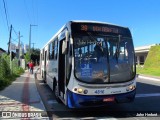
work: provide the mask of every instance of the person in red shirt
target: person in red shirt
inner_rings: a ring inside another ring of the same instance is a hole
[[[34,65],[32,61],[29,63],[30,73],[33,74],[33,71]]]

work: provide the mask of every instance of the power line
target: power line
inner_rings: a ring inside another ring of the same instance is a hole
[[[38,2],[34,0],[31,1],[31,4],[28,5],[26,0],[23,0],[24,1],[24,6],[26,11],[26,15],[27,15],[27,17],[30,24],[35,24],[38,23],[38,8],[37,5],[38,3],[35,3],[35,2]],[[37,12],[37,14],[36,13]],[[36,17],[37,17],[37,18]],[[36,20],[37,19],[37,20]]]
[[[5,22],[3,14],[2,16],[3,13],[3,9],[0,4],[0,14],[1,16],[0,16],[2,19],[2,24],[5,24],[6,26]],[[7,28],[8,30],[8,27]]]
[[[12,40],[18,43],[17,39],[18,39],[19,36],[16,31],[14,27],[12,25],[12,30],[13,30],[16,36],[16,39],[12,37],[11,38]]]
[[[33,17],[31,18],[33,18],[33,22],[35,25],[35,14],[34,5],[34,1],[32,0],[32,11],[33,15],[32,13]]]
[[[17,39],[14,39],[12,36],[11,38],[12,40],[18,43]]]
[[[6,19],[7,23],[8,30],[9,32],[9,26],[7,14],[6,5],[4,0],[3,1],[4,7]]]
[[[31,23],[31,20],[28,10],[26,3],[26,1],[24,0],[24,4],[26,9],[29,22]]]
[[[13,26],[12,27],[14,32],[17,37],[18,37],[18,35]]]
[[[10,27],[10,22],[11,24],[10,19],[8,7],[7,0],[6,0],[5,4],[6,2],[6,9],[8,20],[9,25]]]

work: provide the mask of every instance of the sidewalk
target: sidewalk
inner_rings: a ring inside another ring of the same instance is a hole
[[[28,71],[24,71],[26,72],[18,78],[9,86],[0,92],[0,120],[2,116],[2,118],[14,118],[14,116],[17,120],[17,116],[19,118],[21,118],[22,115],[26,115],[28,117],[33,118],[41,119],[43,118],[39,118],[42,114],[46,116],[47,115],[45,111],[46,111],[41,99],[37,90],[36,84],[35,83],[34,74],[30,74]],[[9,113],[9,117],[8,116],[5,112],[10,112]],[[35,67],[34,73],[37,69]],[[26,111],[26,114],[21,114],[24,113],[25,113]],[[1,111],[5,111],[3,112]]]

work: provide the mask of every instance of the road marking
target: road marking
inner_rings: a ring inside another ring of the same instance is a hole
[[[23,103],[17,102],[11,102],[9,103],[0,103],[0,106],[7,106],[12,105],[16,105],[20,104],[21,105],[25,105]],[[38,100],[40,101],[30,101],[29,104],[41,103],[40,102],[42,101]]]
[[[147,77],[143,76],[138,76],[138,78],[146,79],[149,80],[156,81],[160,82],[160,79],[156,78]]]
[[[22,82],[13,82],[14,85],[15,83],[18,84],[24,84],[23,80]],[[28,82],[31,83],[36,83],[34,82]]]
[[[0,104],[0,106],[7,106],[14,105],[14,106],[19,104],[22,105],[24,103],[18,103],[12,102],[14,103],[4,103]]]
[[[91,119],[96,120],[94,119],[99,120],[118,120],[118,119],[113,117],[107,116],[105,117],[100,118],[98,117],[80,117],[82,118],[76,117],[77,118],[73,117],[67,117],[59,118],[55,118],[55,120],[73,120],[71,119],[75,120],[74,119],[87,120],[93,120]]]
[[[150,93],[148,94],[136,94],[136,98],[143,97],[155,97],[160,96],[160,93]]]
[[[48,104],[52,104],[59,103],[55,100],[48,100],[48,102],[47,100]]]
[[[44,85],[46,83],[39,83],[39,85]]]

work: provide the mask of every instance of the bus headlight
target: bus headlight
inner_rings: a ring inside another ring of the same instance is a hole
[[[82,93],[87,94],[88,92],[89,91],[85,89],[84,91],[82,88],[74,88],[73,90],[77,93]]]
[[[130,91],[135,89],[137,87],[135,85],[131,85],[127,87],[126,90],[126,91]]]
[[[82,88],[78,88],[77,92],[78,90],[78,93],[82,93],[83,91],[83,89]]]

